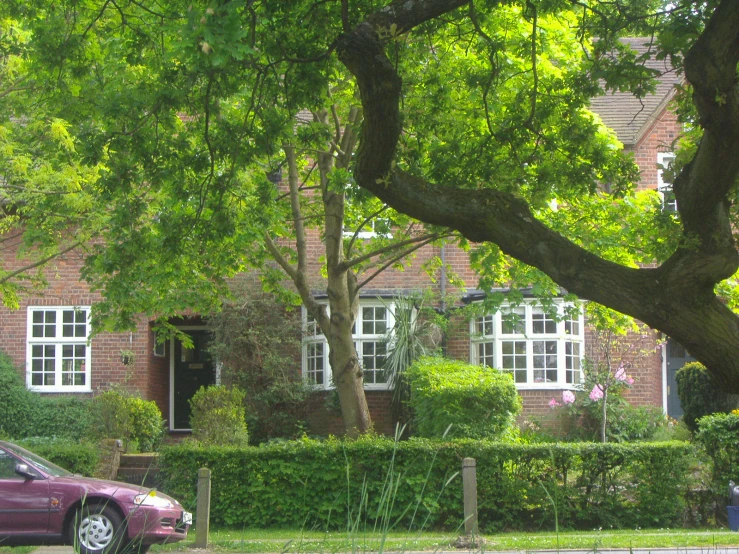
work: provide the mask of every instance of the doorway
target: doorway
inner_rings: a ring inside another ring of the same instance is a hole
[[[199,388],[216,384],[216,377],[215,364],[207,349],[211,338],[210,332],[205,329],[183,329],[182,331],[191,337],[192,343],[192,348],[186,348],[178,337],[173,339],[172,355],[170,369],[171,373],[170,410],[170,430],[177,431],[191,430],[190,419],[191,411],[189,402]]]
[[[670,417],[677,419],[683,416],[683,410],[677,392],[677,388],[676,373],[687,363],[696,361],[683,346],[674,339],[668,338],[666,345],[667,371],[667,412]]]

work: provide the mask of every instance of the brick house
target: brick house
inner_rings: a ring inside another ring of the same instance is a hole
[[[143,397],[157,402],[172,432],[187,432],[189,425],[188,400],[200,386],[219,382],[218,368],[207,352],[208,332],[204,321],[196,317],[184,317],[176,324],[193,338],[194,347],[186,350],[177,339],[158,346],[151,322],[141,317],[134,332],[97,334],[87,344],[89,307],[101,299],[78,277],[83,260],[73,251],[50,263],[46,271],[49,285],[42,295],[21,298],[20,310],[0,309],[0,339],[3,349],[25,371],[27,386],[43,394],[75,394],[90,395],[116,384],[138,392]],[[513,325],[498,314],[485,315],[473,321],[461,320],[451,327],[443,343],[447,356],[511,370],[522,397],[526,414],[547,414],[549,400],[580,382],[582,357],[587,354],[591,337],[582,316],[555,321],[532,303],[516,308],[523,326]],[[482,292],[472,290],[477,282],[465,252],[450,244],[441,247],[425,246],[417,252],[416,261],[404,272],[386,270],[373,281],[373,290],[364,290],[357,325],[356,341],[365,372],[365,388],[377,432],[392,433],[391,394],[379,369],[384,355],[383,336],[393,326],[392,313],[379,298],[429,289],[442,299],[453,292],[444,274],[433,283],[421,267],[423,260],[439,256],[469,287],[459,295],[459,305],[478,301]],[[615,132],[627,151],[633,152],[642,174],[640,187],[661,190],[667,210],[675,208],[668,184],[662,182],[659,164],[667,164],[680,129],[676,117],[668,108],[680,78],[662,62],[653,59],[646,63],[663,73],[655,94],[639,100],[626,93],[617,93],[594,99],[592,107]],[[662,406],[671,416],[681,416],[673,374],[690,356],[669,339],[666,350],[658,347],[659,334],[650,331],[632,339],[641,342],[641,350],[650,352],[632,374],[637,382],[627,395],[632,404]],[[295,367],[316,386],[309,424],[314,432],[340,434],[343,429],[338,413],[326,408],[325,398],[331,391],[327,348],[319,330],[310,331],[303,341],[301,367]],[[7,244],[4,262],[9,270],[23,265],[14,255],[13,244]],[[644,52],[643,39],[628,39],[633,48]]]

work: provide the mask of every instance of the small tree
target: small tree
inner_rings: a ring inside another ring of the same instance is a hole
[[[222,365],[221,379],[224,385],[237,386],[245,392],[246,421],[251,442],[258,443],[277,437],[294,437],[304,431],[307,412],[307,402],[311,389],[304,381],[299,373],[301,338],[300,318],[294,309],[291,313],[271,295],[256,293],[246,285],[234,291],[234,298],[225,304],[221,312],[211,317],[208,322],[214,337],[208,349]]]

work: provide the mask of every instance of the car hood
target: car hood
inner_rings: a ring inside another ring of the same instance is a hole
[[[117,481],[107,480],[92,478],[76,475],[49,477],[50,486],[53,488],[78,488],[81,496],[93,494],[114,497],[119,501],[128,502],[133,503],[133,499],[136,495],[143,494],[151,494],[153,490],[155,495],[166,499],[172,502],[174,506],[181,507],[180,503],[170,496],[150,488]]]

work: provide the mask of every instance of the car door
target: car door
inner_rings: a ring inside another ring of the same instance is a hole
[[[37,477],[32,479],[23,477],[15,472],[16,465],[23,462],[0,447],[0,535],[23,534],[48,534],[49,517],[51,504],[48,481],[42,475],[30,468]]]

